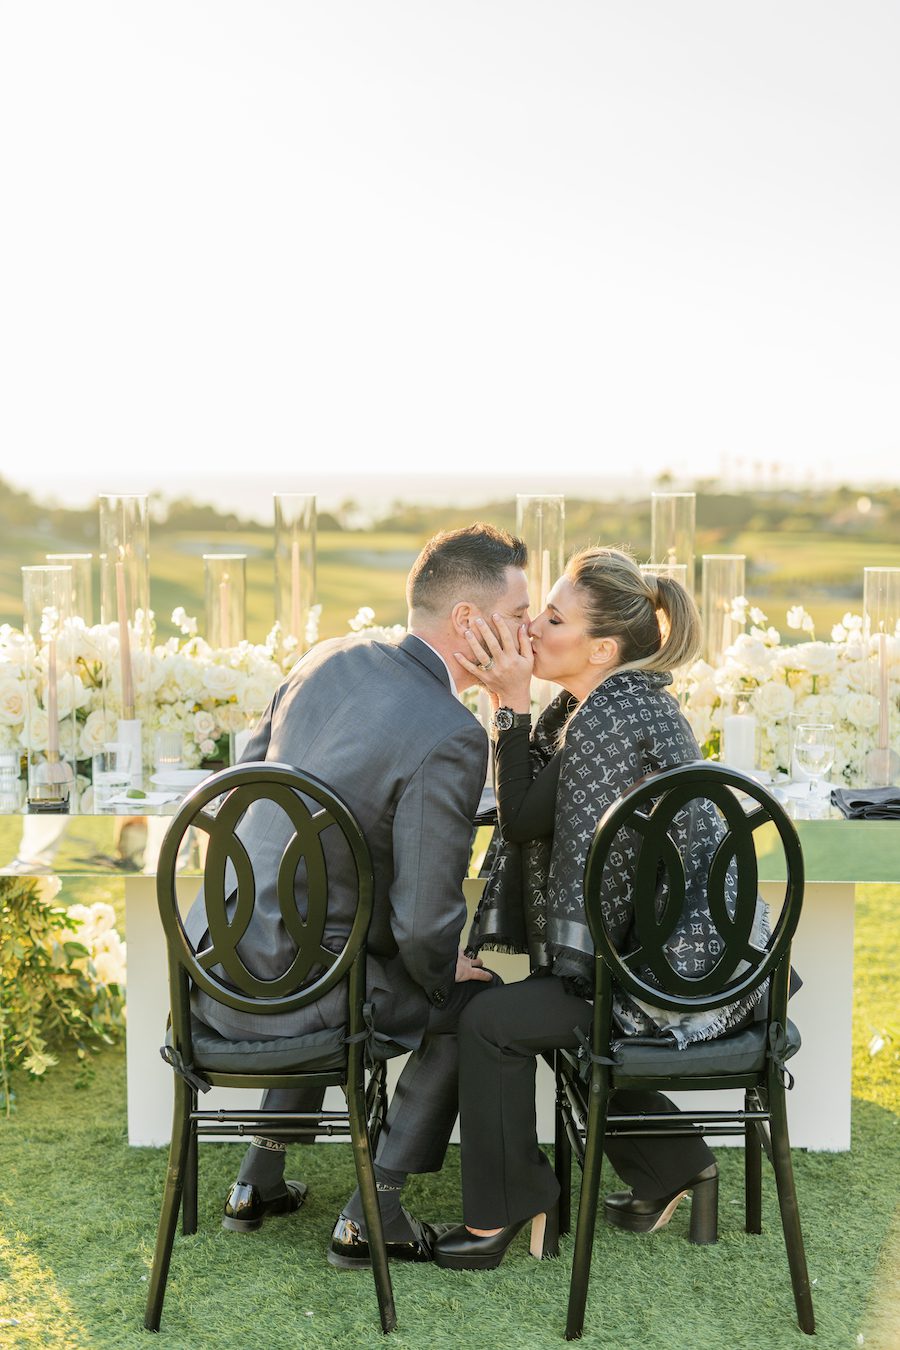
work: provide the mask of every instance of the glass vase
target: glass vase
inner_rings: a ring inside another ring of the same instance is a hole
[[[143,732],[149,713],[152,634],[149,601],[149,513],[147,495],[101,495],[99,499],[101,566],[101,621],[105,628],[104,705],[107,717],[115,722],[115,741],[131,748],[132,787],[141,787],[145,752]]]
[[[735,598],[744,596],[746,555],[702,555],[701,615],[703,628],[703,657],[712,667],[720,664],[724,652],[744,630],[744,624],[737,619],[732,611]]]
[[[86,627],[93,626],[93,613],[92,562],[94,556],[90,553],[48,553],[45,558],[48,564],[59,566],[70,566],[72,570],[72,616],[83,620]]]
[[[696,494],[692,492],[676,493],[651,493],[651,558],[661,563],[682,564],[686,567],[686,587],[693,596],[695,588],[695,556]]]
[[[24,732],[27,756],[26,788],[28,812],[64,813],[74,807],[76,748],[74,649],[72,626],[72,569],[68,566],[45,566],[22,567],[26,679],[27,689]]]
[[[517,513],[516,533],[526,545],[528,556],[526,566],[526,574],[528,579],[529,611],[533,618],[545,608],[548,595],[554,583],[563,572],[565,563],[565,497],[561,495],[520,495],[516,497]],[[532,683],[532,703],[535,714],[546,707],[556,692],[556,687],[548,681],[534,679]]]
[[[316,592],[316,499],[314,495],[290,493],[274,495],[275,544],[275,580],[276,618],[281,628],[282,640],[286,648],[303,652],[312,644],[307,632]]]
[[[207,641],[213,649],[233,648],[246,637],[246,554],[204,554],[206,625]]]
[[[869,688],[878,705],[877,722],[865,760],[865,780],[871,786],[887,786],[898,781],[900,774],[900,718],[898,714],[898,695],[900,691],[900,567],[868,567],[864,570],[864,595],[863,632],[868,645],[870,673]]]

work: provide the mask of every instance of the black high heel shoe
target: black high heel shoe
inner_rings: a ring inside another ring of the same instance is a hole
[[[655,1232],[668,1223],[681,1200],[688,1194],[692,1194],[689,1240],[696,1245],[709,1245],[717,1242],[718,1167],[713,1163],[672,1194],[657,1199],[643,1200],[635,1198],[631,1192],[612,1193],[604,1199],[605,1217],[610,1224],[634,1232]]]
[[[462,1223],[440,1237],[434,1246],[434,1262],[442,1268],[464,1270],[491,1269],[499,1266],[506,1252],[519,1232],[530,1222],[531,1226],[530,1254],[540,1260],[557,1256],[559,1248],[558,1206],[551,1211],[539,1214],[530,1220],[526,1218],[507,1226],[492,1236],[479,1236],[473,1233]]]

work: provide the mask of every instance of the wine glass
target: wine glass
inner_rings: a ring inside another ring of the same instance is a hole
[[[823,723],[801,723],[795,730],[794,751],[798,767],[809,776],[810,780],[809,795],[818,795],[820,779],[828,775],[833,765],[835,754],[835,732],[833,724]]]

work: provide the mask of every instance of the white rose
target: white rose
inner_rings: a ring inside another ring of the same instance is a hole
[[[770,681],[755,689],[751,700],[754,711],[762,722],[781,720],[788,716],[794,706],[794,694],[788,685],[777,681]]]
[[[204,688],[202,667],[198,663],[182,653],[174,663],[175,667],[169,677],[170,682],[174,683],[178,691],[179,697],[184,700],[193,701],[202,695]]]
[[[102,749],[105,743],[115,740],[117,731],[116,719],[110,714],[106,714],[102,709],[95,709],[87,717],[81,729],[79,740],[80,752],[80,758],[90,758],[93,754]]]
[[[203,671],[203,683],[206,689],[217,699],[226,700],[238,694],[244,678],[241,673],[228,666],[210,665]]]
[[[3,678],[0,682],[0,723],[9,726],[15,726],[24,721],[25,713],[26,686],[23,680],[8,678]]]
[[[199,743],[199,750],[203,756],[207,757],[213,754],[216,748],[214,741],[210,739],[206,739]]]
[[[39,750],[44,750],[47,746],[49,726],[48,720],[45,710],[35,708],[31,712],[21,734],[21,743],[26,749]]]
[[[708,740],[712,729],[711,715],[708,707],[695,707],[691,703],[685,710],[685,716],[698,743],[701,747]]]
[[[792,649],[788,655],[791,665],[795,668],[817,676],[831,673],[835,670],[837,662],[837,652],[832,644],[821,642],[800,643]]]
[[[852,725],[862,728],[868,728],[873,726],[878,722],[879,704],[877,699],[866,693],[850,693],[847,698],[844,708],[845,717]]]
[[[281,673],[274,667],[270,673],[266,674],[259,673],[251,675],[246,681],[239,696],[239,705],[245,714],[259,715],[265,710],[281,680]]]
[[[237,703],[228,703],[216,708],[216,720],[222,731],[229,733],[235,733],[242,730],[246,727],[247,717],[245,713]]]
[[[97,902],[90,906],[90,920],[92,935],[95,940],[111,933],[115,924],[115,913],[113,907],[107,903]],[[114,933],[115,943],[118,943],[118,934]],[[101,946],[105,945],[101,941]]]
[[[772,649],[759,639],[747,634],[740,634],[725,653],[728,660],[745,669],[756,677],[760,679],[772,663]]]
[[[197,740],[200,741],[210,738],[216,730],[216,721],[212,714],[205,710],[201,710],[194,714],[192,719],[193,732]]]
[[[104,985],[115,984],[124,987],[125,981],[125,965],[119,954],[107,951],[102,951],[95,954],[92,959],[95,973],[97,980]]]

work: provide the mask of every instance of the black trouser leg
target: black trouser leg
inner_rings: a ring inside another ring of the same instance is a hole
[[[538,1146],[534,1095],[536,1055],[544,1050],[576,1047],[579,1031],[589,1033],[593,1009],[587,1001],[567,992],[562,980],[552,977],[533,977],[517,984],[489,990],[460,1017],[460,1101],[464,1218],[470,1226],[480,1228],[503,1226],[539,1213],[556,1203],[559,1187],[548,1161]],[[671,1192],[713,1160],[702,1139],[619,1139],[610,1141],[609,1156],[617,1171],[646,1199]],[[658,1093],[615,1093],[611,1111],[677,1109]]]

